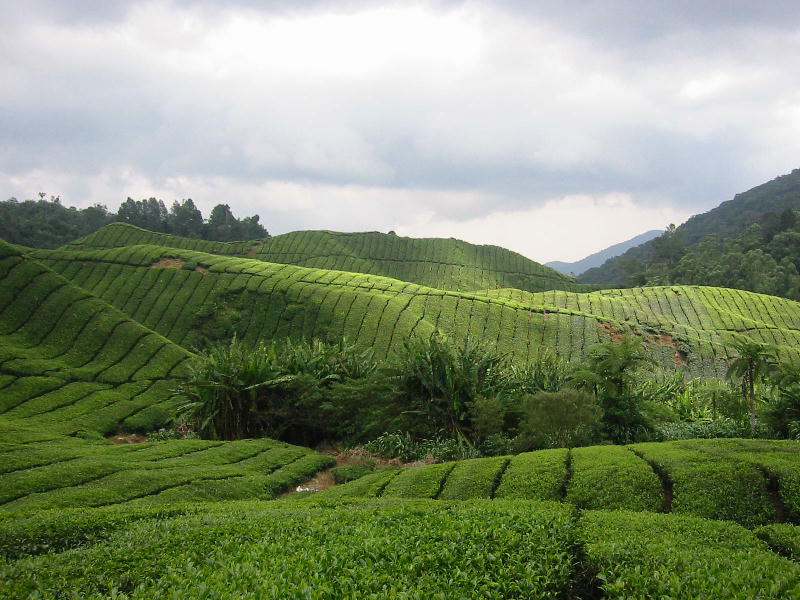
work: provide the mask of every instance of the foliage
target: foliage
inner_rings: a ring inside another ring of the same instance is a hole
[[[602,597],[612,599],[641,598],[720,598],[746,600],[757,598],[790,599],[800,594],[800,567],[768,550],[749,530],[734,524],[684,516],[622,511],[585,511],[581,520],[581,537],[589,564],[601,583]]]
[[[672,512],[693,514],[709,518],[731,520],[750,527],[767,523],[772,519],[773,512],[763,474],[757,467],[716,451],[717,441],[698,441],[634,444],[630,448],[663,471],[672,483]]]
[[[751,432],[754,436],[757,429],[756,404],[755,386],[769,374],[773,367],[775,359],[775,350],[763,344],[745,339],[735,342],[733,349],[739,355],[730,362],[726,375],[728,379],[740,381],[742,396],[748,403],[750,416]]]
[[[768,544],[772,550],[795,561],[800,560],[800,526],[794,525],[787,523],[780,523],[760,527],[755,529],[753,533]]]
[[[331,474],[336,484],[341,484],[356,480],[375,471],[375,466],[374,461],[353,465],[340,466],[331,469]]]
[[[592,390],[600,401],[603,411],[604,430],[607,437],[617,443],[625,443],[633,441],[651,428],[643,412],[643,399],[633,390],[636,379],[635,370],[643,366],[654,363],[652,357],[646,353],[642,339],[626,335],[619,341],[612,341],[591,347],[587,352],[587,364],[576,369],[572,376],[575,385]]]
[[[772,378],[776,396],[765,406],[764,417],[765,422],[783,437],[800,439],[800,364],[794,363],[782,363],[773,374]]]
[[[541,448],[551,448],[581,446],[597,442],[602,424],[603,411],[595,396],[579,390],[565,389],[558,392],[540,392],[523,398],[523,416],[520,423],[517,450],[524,451]]]
[[[252,349],[234,337],[228,345],[215,345],[192,361],[188,366],[189,374],[178,390],[188,399],[179,408],[179,412],[195,423],[199,433],[212,439],[234,439],[264,434],[283,439],[292,439],[306,443],[315,437],[319,438],[335,430],[335,423],[327,426],[325,417],[336,412],[325,392],[337,383],[370,376],[376,367],[370,351],[358,350],[344,340],[337,344],[327,344],[319,340],[295,343],[288,340],[283,344],[259,345]]]
[[[193,598],[212,597],[220,599],[310,597],[321,599],[406,597],[411,598],[556,598],[567,594],[574,569],[572,551],[577,539],[577,526],[569,508],[555,504],[491,502],[452,503],[379,501],[321,508],[282,504],[233,503],[205,507],[201,513],[162,519],[142,519],[110,535],[107,541],[77,551],[24,559],[0,566],[0,598],[57,597]]]
[[[224,241],[265,238],[270,234],[259,224],[258,214],[241,220],[233,217],[227,205],[219,205],[212,210],[211,218],[207,224],[191,199],[173,203],[169,212],[163,202],[154,198],[138,201],[128,198],[120,205],[117,214],[110,212],[103,204],[81,209],[63,206],[59,197],[55,196],[46,199],[46,194],[40,192],[38,200],[26,200],[21,202],[14,198],[0,202],[0,238],[12,243],[35,248],[56,248],[83,236],[88,235],[115,221],[127,223],[156,232],[171,233],[185,237]],[[218,214],[227,207],[223,226],[219,225],[220,218]]]
[[[393,402],[403,407],[404,414],[413,415],[417,425],[414,430],[434,432],[445,429],[452,438],[466,440],[471,432],[473,441],[480,441],[479,434],[497,433],[496,427],[487,427],[486,422],[503,419],[502,407],[497,404],[513,389],[505,357],[492,348],[481,344],[468,337],[461,346],[449,343],[441,336],[435,335],[428,339],[418,338],[406,341],[393,363],[383,373],[392,388]],[[477,431],[470,431],[470,423],[478,425]],[[487,416],[489,407],[493,408],[495,415]]]
[[[408,432],[401,432],[386,432],[364,444],[365,449],[378,456],[390,459],[398,459],[404,462],[411,462],[431,459],[435,461],[458,460],[477,457],[481,453],[476,448],[467,444],[462,440],[446,437],[436,436],[429,439],[416,439]]]
[[[664,500],[661,482],[651,467],[627,448],[609,445],[572,449],[571,454],[571,465],[572,475],[567,486],[565,500],[582,509],[621,509],[658,512],[662,507]]]

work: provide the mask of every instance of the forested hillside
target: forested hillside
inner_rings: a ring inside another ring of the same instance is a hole
[[[798,223],[795,211],[800,210],[800,168],[739,195],[710,211],[693,217],[677,228],[670,228],[660,237],[629,250],[624,254],[582,274],[580,282],[607,285],[699,284],[724,286],[800,299],[800,280],[797,270],[800,259]]]

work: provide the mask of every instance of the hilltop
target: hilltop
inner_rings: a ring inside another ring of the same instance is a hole
[[[583,291],[596,288],[578,284],[571,278],[507,249],[489,245],[475,245],[455,239],[427,238],[410,238],[376,232],[346,233],[326,231],[302,231],[283,234],[266,239],[231,243],[206,241],[153,232],[115,222],[67,245],[64,249],[104,249],[143,244],[195,250],[209,253],[253,258],[268,262],[378,275],[440,289],[463,291],[512,287],[529,291],[557,290]]]

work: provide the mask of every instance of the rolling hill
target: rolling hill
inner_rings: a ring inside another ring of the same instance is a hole
[[[464,291],[510,287],[531,291],[558,290],[584,291],[596,288],[577,284],[573,279],[511,251],[495,246],[478,246],[454,239],[426,238],[410,238],[376,232],[344,233],[325,231],[299,231],[276,236],[260,241],[226,243],[183,238],[167,234],[155,233],[122,223],[113,223],[68,245],[63,249],[106,249],[143,244],[194,250],[215,254],[254,258],[267,262],[378,275],[441,289]]]
[[[382,471],[325,492],[270,500],[334,462],[312,450],[268,439],[225,442],[186,439],[115,446],[101,436],[119,428],[149,430],[173,414],[176,384],[185,374],[192,347],[235,334],[249,343],[291,337],[348,338],[384,357],[409,337],[441,331],[457,342],[469,336],[494,344],[522,364],[546,348],[577,360],[592,343],[638,333],[664,367],[684,366],[695,375],[717,375],[724,369],[731,341],[744,338],[775,343],[784,358],[799,359],[800,307],[789,300],[719,288],[680,286],[578,293],[562,289],[534,291],[503,287],[503,252],[464,258],[460,268],[436,271],[453,287],[487,283],[484,289],[443,289],[375,274],[288,264],[289,255],[383,270],[392,262],[362,245],[351,255],[315,255],[317,242],[330,251],[341,234],[294,236],[271,256],[253,242],[226,244],[186,240],[114,225],[57,251],[31,250],[0,243],[0,598],[286,598],[483,597],[599,598],[694,597],[791,599],[800,595],[800,528],[800,447],[793,441],[709,440],[562,449]],[[356,241],[386,246],[383,234],[354,234]],[[410,274],[435,268],[406,254]],[[400,241],[403,253],[416,247]]]
[[[675,286],[575,293],[555,290],[534,293],[510,289],[496,289],[471,293],[436,289],[380,276],[304,267],[148,245],[101,250],[36,251],[31,255],[76,285],[121,310],[131,318],[187,349],[234,333],[249,344],[287,337],[317,337],[334,340],[346,337],[362,347],[373,347],[378,357],[386,356],[411,335],[428,336],[438,329],[457,342],[470,336],[495,345],[521,364],[537,356],[543,348],[552,348],[569,360],[582,358],[587,347],[629,332],[645,337],[655,357],[665,367],[683,366],[694,375],[714,376],[724,374],[732,342],[743,337],[776,345],[784,358],[798,357],[800,345],[800,306],[795,302],[742,291],[694,286]]]

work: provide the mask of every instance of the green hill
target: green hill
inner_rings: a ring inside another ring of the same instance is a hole
[[[800,168],[740,194],[709,211],[693,216],[675,230],[674,240],[683,252],[694,249],[701,241],[712,235],[721,240],[732,240],[744,234],[751,225],[760,223],[769,212],[774,216],[786,210],[800,210]],[[621,255],[608,260],[600,266],[587,270],[578,279],[583,283],[609,286],[625,284],[640,271],[652,270],[656,263],[668,262],[659,246],[660,242],[658,238],[632,248]],[[796,245],[789,251],[776,252],[769,248],[766,242],[758,244],[762,251],[773,254],[778,262],[788,254],[796,267],[800,260]],[[666,269],[672,271],[673,282],[687,282],[681,268],[676,269],[674,264],[668,264]],[[704,282],[708,283],[715,269],[709,265]],[[733,287],[735,282],[730,281],[723,284]],[[737,266],[741,269],[743,261],[739,258]],[[744,287],[761,291],[756,287]],[[672,253],[679,248],[671,248]]]
[[[715,376],[724,373],[732,341],[743,338],[775,344],[784,358],[797,358],[800,346],[800,306],[795,302],[736,290],[679,286],[575,293],[562,291],[531,293],[518,290],[494,290],[472,293],[441,290],[378,276],[295,266],[153,246],[135,246],[105,250],[36,251],[33,256],[83,289],[107,301],[137,321],[186,348],[214,339],[225,339],[233,333],[248,343],[291,337],[340,339],[344,336],[362,347],[372,347],[381,358],[412,335],[428,336],[437,329],[456,341],[471,336],[493,344],[521,363],[536,357],[543,348],[551,348],[569,360],[582,357],[587,347],[629,332],[646,337],[650,349],[664,367],[684,366],[695,375]]]
[[[142,244],[194,250],[214,254],[256,258],[263,261],[384,276],[441,289],[464,291],[510,287],[531,291],[557,289],[561,290],[584,291],[595,288],[578,284],[573,279],[511,251],[495,246],[477,246],[456,239],[422,238],[409,238],[375,232],[343,233],[324,231],[301,231],[275,236],[261,241],[241,242],[212,242],[152,232],[122,223],[114,223],[65,246],[64,249],[106,249]]]
[[[800,528],[800,443],[794,441],[708,440],[548,450],[517,455],[380,471],[329,491],[266,502],[334,462],[314,451],[268,439],[223,442],[185,439],[115,446],[101,436],[118,428],[149,430],[173,414],[175,381],[184,375],[191,346],[235,334],[250,343],[287,337],[347,337],[383,357],[410,336],[428,336],[439,329],[457,342],[469,335],[496,345],[522,363],[546,348],[579,359],[589,345],[632,331],[643,336],[664,367],[683,365],[699,376],[720,374],[732,340],[747,338],[776,344],[784,358],[798,359],[800,308],[791,301],[739,291],[684,286],[578,293],[562,290],[533,292],[516,289],[445,290],[377,275],[286,264],[236,256],[253,245],[223,245],[216,254],[175,247],[180,242],[156,235],[162,245],[102,246],[100,235],[54,252],[0,246],[0,599],[81,597],[100,598],[320,598],[451,597],[618,598],[679,597],[792,599],[800,596]],[[143,230],[112,225],[102,235],[139,236]]]
[[[76,286],[36,261],[23,256],[13,246],[0,242],[0,418],[28,427],[42,427],[54,432],[71,434],[81,430],[110,432],[123,422],[128,429],[149,428],[165,419],[171,411],[174,384],[169,380],[182,374],[183,365],[190,353],[97,297]]]

